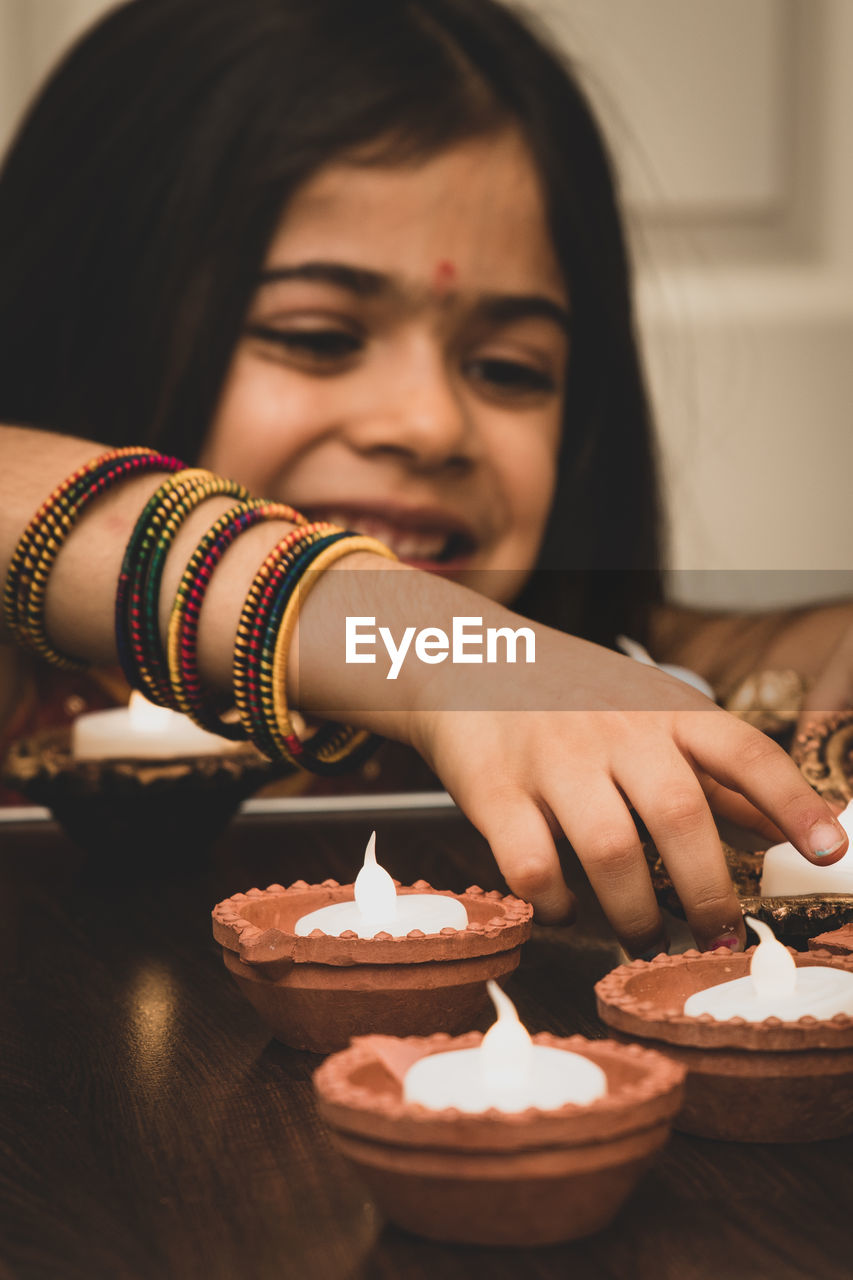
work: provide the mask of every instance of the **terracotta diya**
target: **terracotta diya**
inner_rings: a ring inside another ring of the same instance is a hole
[[[328,880],[314,886],[299,880],[287,888],[274,884],[263,890],[254,888],[218,903],[212,912],[214,938],[222,944],[224,964],[276,1038],[296,1048],[326,1053],[345,1047],[353,1036],[371,1033],[408,1035],[467,1030],[488,1003],[485,981],[511,973],[519,963],[521,945],[530,937],[533,907],[517,898],[474,886],[459,895],[435,890],[424,880],[397,889],[400,900],[415,894],[434,894],[460,902],[467,910],[468,925],[461,929],[447,927],[429,935],[415,928],[399,938],[381,930],[372,937],[360,937],[350,929],[336,937],[314,928],[307,936],[298,936],[295,925],[302,917],[321,908],[354,901],[354,885]]]
[[[853,895],[845,893],[760,896],[760,887],[765,851],[749,852],[723,842],[723,850],[728,869],[744,912],[769,924],[780,938],[799,949],[805,949],[813,938],[826,930],[853,923]],[[853,796],[853,710],[836,714],[796,737],[792,749],[793,757],[807,781],[826,799],[836,807],[846,805]],[[662,905],[683,919],[684,913],[666,869],[654,845],[645,840],[644,848],[657,898]]]
[[[599,1015],[610,1028],[633,1040],[659,1048],[688,1069],[684,1105],[675,1121],[675,1128],[703,1137],[750,1142],[788,1142],[821,1140],[853,1133],[853,1017],[841,1014],[826,1020],[805,1016],[791,1022],[772,1017],[755,1023],[738,1016],[721,1022],[706,1014],[694,1018],[683,1013],[685,1001],[695,993],[748,975],[755,947],[736,955],[724,947],[709,953],[690,951],[675,956],[659,955],[650,962],[638,960],[618,967],[595,985]],[[793,954],[797,969],[825,965],[853,973],[853,959],[821,951]]]
[[[242,801],[275,775],[274,766],[250,742],[234,746],[223,741],[223,753],[163,760],[126,758],[106,759],[79,759],[71,754],[71,729],[48,729],[14,743],[4,763],[4,780],[33,803],[46,806],[69,836],[81,848],[116,865],[133,861],[134,867],[184,861],[205,852],[226,827]]]
[[[666,1138],[682,1098],[683,1068],[662,1055],[639,1046],[538,1034],[532,1043],[583,1055],[605,1072],[608,1093],[589,1103],[542,1111],[464,1113],[456,1109],[434,1110],[404,1100],[403,1082],[407,1069],[425,1056],[478,1047],[484,1038],[477,1032],[454,1038],[439,1033],[425,1038],[358,1037],[349,1048],[330,1057],[314,1075],[320,1113],[333,1131],[336,1144],[369,1188],[384,1215],[408,1231],[437,1240],[484,1245],[547,1245],[592,1234],[609,1224]]]
[[[809,949],[823,951],[838,955],[853,955],[853,922],[834,930],[820,934],[809,940]]]

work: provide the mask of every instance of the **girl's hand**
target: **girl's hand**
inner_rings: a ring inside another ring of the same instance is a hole
[[[572,899],[562,876],[553,838],[563,833],[577,852],[614,930],[631,953],[643,954],[666,947],[664,928],[630,807],[642,818],[662,856],[700,948],[744,945],[745,935],[739,904],[727,870],[711,810],[778,840],[780,830],[808,860],[822,866],[837,860],[846,849],[846,835],[823,800],[811,789],[789,757],[767,737],[734,718],[681,681],[586,642],[538,626],[536,663],[489,676],[487,667],[443,668],[427,683],[411,722],[411,739],[488,841],[511,890],[532,901],[540,918],[550,922],[571,915]]]

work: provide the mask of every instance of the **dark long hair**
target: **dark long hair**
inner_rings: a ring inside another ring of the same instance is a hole
[[[288,201],[301,183],[330,161],[352,152],[384,163],[428,157],[456,141],[512,123],[522,132],[541,175],[553,239],[572,300],[573,336],[558,487],[539,566],[517,607],[531,615],[607,643],[619,628],[643,636],[647,609],[659,596],[659,512],[652,435],[633,329],[627,258],[608,159],[589,106],[569,70],[538,35],[495,0],[133,0],[112,12],[73,48],[31,108],[0,175],[0,418],[121,444],[149,442],[193,460],[205,438],[270,238]]]

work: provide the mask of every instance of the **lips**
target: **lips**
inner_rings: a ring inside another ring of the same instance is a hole
[[[440,569],[458,565],[467,560],[476,548],[477,542],[472,530],[455,516],[435,510],[354,507],[332,504],[322,506],[313,504],[300,508],[314,520],[326,520],[341,527],[376,538],[390,548],[399,559],[409,564],[429,569]]]

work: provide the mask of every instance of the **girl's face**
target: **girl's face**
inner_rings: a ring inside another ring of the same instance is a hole
[[[272,243],[201,459],[202,464],[245,483],[255,494],[288,502],[305,513],[377,536],[409,564],[451,577],[505,603],[514,599],[536,561],[554,492],[568,346],[568,299],[551,243],[536,172],[520,137],[509,132],[456,146],[421,164],[398,168],[331,164],[309,181],[292,201]]]

